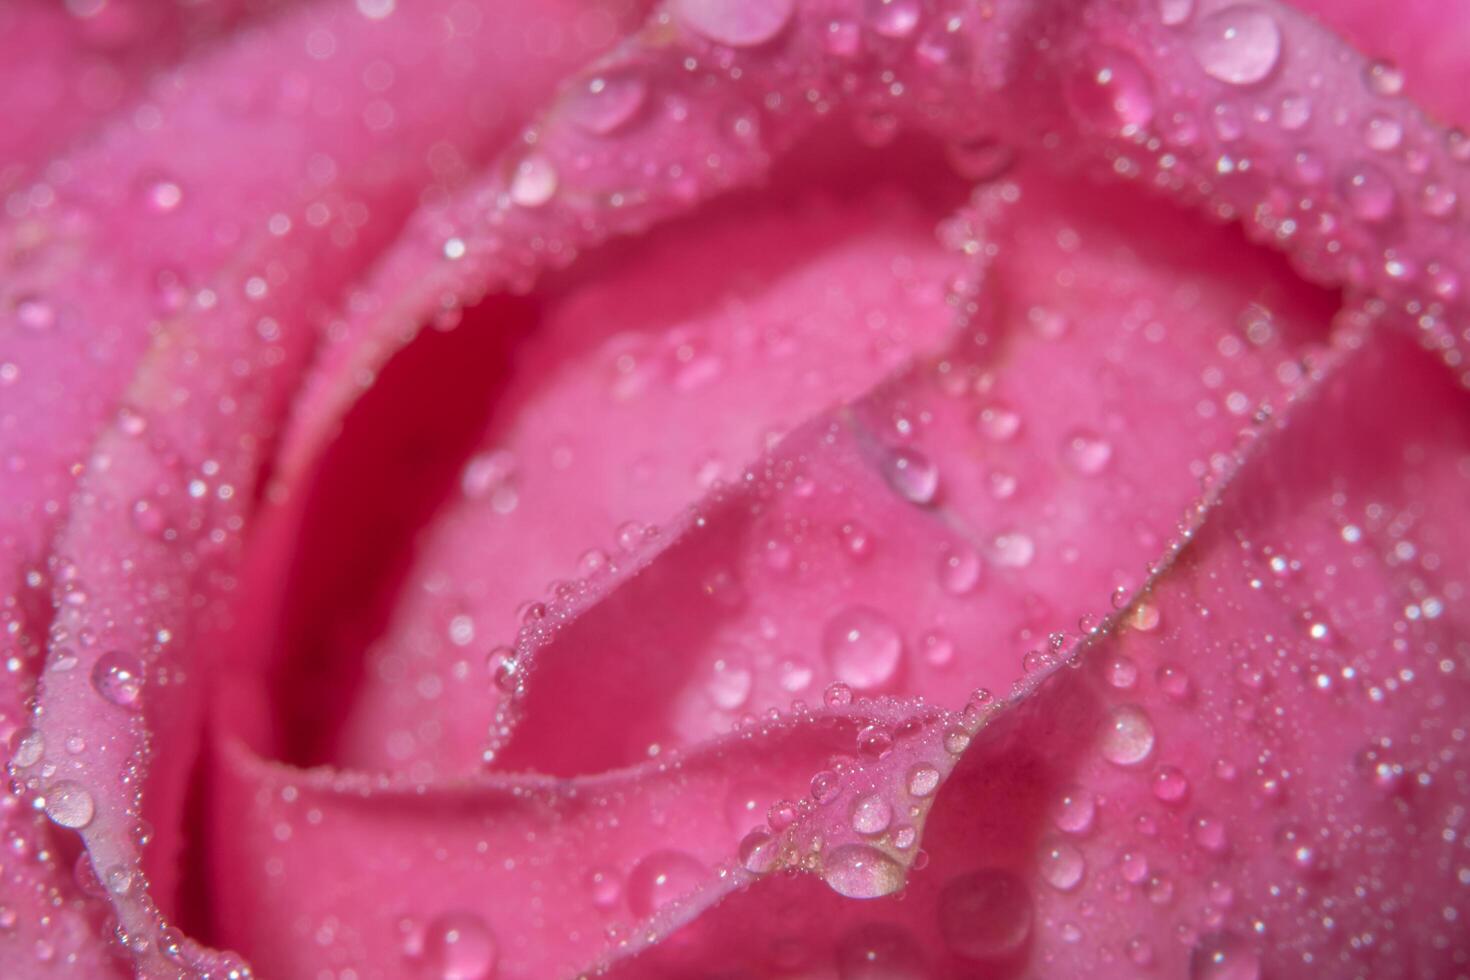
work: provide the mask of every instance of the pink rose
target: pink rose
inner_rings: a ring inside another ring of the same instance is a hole
[[[656,10],[634,0],[15,1],[0,11],[0,199],[0,501],[5,672],[0,712],[14,779],[0,809],[0,972],[6,977],[561,978],[603,971],[620,978],[1449,977],[1469,975],[1470,475],[1470,137],[1437,120],[1470,119],[1470,5],[1221,0],[670,0]]]

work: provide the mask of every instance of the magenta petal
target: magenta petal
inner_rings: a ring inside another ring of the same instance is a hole
[[[44,329],[23,338],[5,374],[37,393],[6,419],[4,452],[17,479],[6,487],[18,512],[15,553],[29,564],[57,516],[65,516],[38,587],[52,589],[57,610],[36,722],[42,741],[17,754],[21,776],[61,826],[79,829],[101,874],[128,876],[131,886],[112,893],[124,936],[150,972],[178,972],[171,934],[159,935],[154,900],[173,906],[186,778],[194,762],[202,694],[193,674],[207,671],[208,635],[227,626],[226,604],[265,453],[313,343],[319,312],[393,231],[437,161],[484,154],[505,131],[509,108],[540,98],[559,73],[557,58],[494,59],[444,31],[444,6],[420,4],[383,23],[346,3],[305,8],[182,69],[146,128],[120,119],[57,172],[55,193],[30,199],[4,230],[9,290],[21,290],[51,311]],[[523,29],[552,28],[580,4],[496,13],[503,27],[514,16]],[[138,866],[143,773],[152,760],[145,809],[158,834],[149,854],[153,896]],[[559,51],[570,62],[587,57],[606,36],[591,30]],[[367,68],[393,75],[391,100],[360,82]],[[70,514],[59,507],[77,459],[85,460]],[[451,107],[441,97],[446,84],[478,93]],[[462,128],[465,112],[484,113],[488,122],[471,134]],[[150,760],[148,743],[167,749]],[[271,144],[269,160],[251,150]]]

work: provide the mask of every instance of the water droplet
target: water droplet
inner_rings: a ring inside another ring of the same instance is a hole
[[[147,181],[143,186],[142,195],[145,206],[150,210],[160,214],[172,212],[183,202],[183,191],[181,186],[173,180],[162,178]]]
[[[38,333],[48,330],[55,324],[56,316],[54,307],[45,299],[37,296],[23,296],[16,302],[14,308],[16,321],[23,328]]]
[[[419,959],[425,974],[438,980],[486,980],[494,971],[498,952],[493,935],[480,916],[470,911],[456,911],[437,916],[425,929]]]
[[[40,730],[24,728],[17,731],[12,738],[12,762],[15,767],[23,769],[35,765],[43,757],[45,745],[44,738]]]
[[[1122,690],[1130,689],[1136,684],[1138,671],[1135,663],[1125,655],[1117,654],[1110,658],[1104,669],[1105,676],[1109,684],[1115,688]]]
[[[93,687],[106,701],[121,707],[135,709],[142,707],[139,703],[143,682],[142,665],[137,658],[123,651],[112,651],[102,655],[95,663],[91,677]]]
[[[1185,22],[1193,15],[1194,0],[1159,0],[1159,12],[1161,21],[1168,26],[1176,26]]]
[[[933,501],[938,489],[939,476],[938,467],[923,453],[909,447],[901,447],[889,451],[882,468],[890,486],[904,498],[914,504],[927,505]]]
[[[921,12],[918,0],[866,0],[866,15],[869,22],[878,34],[892,38],[903,38],[911,35],[919,23]]]
[[[706,689],[712,702],[721,710],[734,711],[742,707],[749,699],[753,685],[753,673],[748,668],[732,665],[723,660],[716,662],[713,675],[707,684]]]
[[[857,691],[870,691],[888,684],[893,678],[899,666],[902,653],[902,641],[898,632],[884,615],[869,607],[851,606],[839,612],[829,620],[823,632],[822,647],[837,679]]]
[[[1156,679],[1159,686],[1172,700],[1182,702],[1188,700],[1192,694],[1192,684],[1187,674],[1179,667],[1167,664],[1161,666],[1156,673]]]
[[[1148,125],[1154,116],[1154,96],[1151,75],[1132,54],[1112,46],[1099,46],[1084,52],[1078,60],[1065,92],[1070,109],[1082,123],[1110,135],[1133,135]]]
[[[1403,72],[1394,63],[1384,60],[1373,60],[1364,68],[1364,83],[1370,91],[1383,96],[1392,97],[1402,93],[1404,82]]]
[[[1075,888],[1081,881],[1085,872],[1085,862],[1081,852],[1076,846],[1061,840],[1043,842],[1038,859],[1038,866],[1042,879],[1059,891],[1069,891]]]
[[[871,794],[862,797],[854,802],[851,813],[851,823],[853,830],[860,834],[871,836],[883,833],[891,825],[893,814],[892,807],[888,800],[878,794]]]
[[[1134,852],[1123,852],[1119,858],[1119,867],[1120,873],[1124,880],[1132,884],[1139,884],[1147,878],[1149,870],[1147,859],[1141,854]]]
[[[1311,119],[1312,107],[1310,100],[1306,96],[1293,92],[1282,96],[1277,113],[1277,120],[1280,127],[1289,132],[1295,132],[1304,128]]]
[[[1031,896],[1026,884],[1014,874],[1000,869],[986,869],[954,878],[943,887],[938,900],[938,915],[940,930],[946,944],[954,954],[967,959],[982,961],[1007,957],[1020,949],[1030,935],[1034,914]]]
[[[845,897],[862,899],[882,897],[898,890],[903,885],[903,869],[901,865],[876,848],[862,844],[842,844],[823,853],[822,877],[832,889]]]
[[[989,138],[980,138],[968,141],[951,143],[946,146],[946,156],[951,166],[961,177],[977,183],[992,180],[1009,170],[1016,156],[1010,146]]]
[[[570,118],[582,129],[595,135],[608,135],[626,124],[638,113],[646,98],[647,88],[643,80],[630,72],[619,72],[597,76],[578,86],[567,102],[565,108]]]
[[[616,871],[609,868],[596,868],[587,875],[586,884],[593,905],[600,909],[606,910],[615,906],[621,897],[622,893],[621,881]]]
[[[916,798],[926,798],[933,794],[939,785],[940,773],[934,766],[924,763],[920,763],[909,769],[907,785],[909,794]]]
[[[742,839],[738,847],[739,860],[745,869],[755,874],[767,874],[777,866],[779,855],[779,844],[775,837],[766,831],[757,829],[750,832]]]
[[[939,566],[939,579],[943,588],[952,595],[963,595],[973,590],[979,582],[981,571],[981,558],[972,548],[963,545],[955,548],[947,548],[941,555]]]
[[[853,693],[851,687],[845,683],[837,682],[828,686],[824,692],[824,703],[829,707],[839,707],[851,704],[853,699]]]
[[[1158,628],[1161,618],[1160,608],[1155,604],[1141,599],[1133,608],[1128,618],[1128,623],[1133,629],[1143,632],[1151,632]]]
[[[795,0],[673,0],[671,7],[676,18],[691,29],[712,41],[734,47],[751,47],[770,42],[784,29],[794,13]]]
[[[1217,818],[1207,815],[1197,815],[1192,823],[1191,832],[1195,841],[1200,847],[1209,852],[1218,854],[1223,853],[1226,849],[1228,842],[1224,824]]]
[[[1175,766],[1164,765],[1155,772],[1152,783],[1153,792],[1156,798],[1163,802],[1172,804],[1182,802],[1189,791],[1189,782],[1184,773]]]
[[[1245,939],[1233,933],[1221,932],[1206,935],[1191,949],[1189,960],[1189,980],[1258,980],[1261,974],[1260,957]]]
[[[1370,117],[1364,125],[1363,140],[1368,147],[1379,152],[1389,152],[1398,148],[1402,141],[1403,127],[1399,120],[1389,115],[1376,114]]]
[[[866,527],[855,522],[845,522],[839,529],[839,534],[845,551],[855,559],[864,559],[871,554],[873,543],[872,536]]]
[[[512,202],[522,207],[533,208],[546,204],[556,193],[559,183],[558,173],[549,159],[539,153],[532,153],[523,158],[515,168],[509,188],[509,195]]]
[[[1112,453],[1112,444],[1093,430],[1080,429],[1071,433],[1064,439],[1062,456],[1065,462],[1076,472],[1082,475],[1094,475],[1101,472],[1109,463]]]
[[[1034,558],[1035,552],[1034,541],[1027,535],[1017,530],[1010,530],[995,536],[991,543],[991,559],[996,565],[1012,568],[1019,568],[1028,566]]]
[[[69,781],[61,781],[50,787],[46,793],[44,812],[50,820],[60,826],[75,829],[85,828],[92,822],[95,812],[94,800],[88,790],[78,783]]]
[[[1379,168],[1371,164],[1361,162],[1352,166],[1343,176],[1342,191],[1352,212],[1364,221],[1375,222],[1384,220],[1392,214],[1396,205],[1396,194],[1392,180]]]
[[[1092,827],[1095,815],[1096,805],[1092,794],[1082,787],[1074,785],[1064,790],[1053,806],[1053,823],[1061,830],[1069,834],[1080,835],[1087,833]]]
[[[812,777],[810,784],[811,797],[819,804],[826,805],[835,801],[841,793],[841,777],[831,770],[821,770]]]
[[[1277,21],[1269,12],[1252,4],[1240,4],[1228,7],[1204,18],[1195,25],[1192,36],[1192,50],[1199,65],[1211,77],[1231,85],[1250,85],[1265,80],[1280,60],[1281,34]]]
[[[944,632],[937,630],[932,630],[922,635],[919,640],[919,647],[925,662],[934,667],[939,668],[945,667],[953,661],[955,653],[955,646],[953,640]]]
[[[894,739],[888,729],[881,725],[874,724],[866,726],[858,732],[856,743],[859,754],[867,758],[877,759],[885,757],[892,748]]]
[[[673,850],[660,850],[647,855],[634,868],[628,877],[627,894],[630,909],[641,918],[652,914],[670,903],[692,893],[708,880],[709,876],[705,866],[694,857],[684,852]]]
[[[990,439],[1001,442],[1009,441],[1019,432],[1022,422],[1020,413],[1005,405],[996,403],[982,408],[977,418],[977,427]]]
[[[1101,741],[1101,751],[1104,758],[1116,765],[1123,766],[1138,765],[1148,758],[1154,746],[1155,736],[1152,723],[1146,712],[1136,705],[1124,704],[1113,708],[1108,714],[1103,727]]]

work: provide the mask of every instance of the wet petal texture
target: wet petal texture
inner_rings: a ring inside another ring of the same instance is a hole
[[[239,947],[268,975],[746,975],[1442,976],[1462,969],[1464,640],[1466,432],[1466,138],[1409,103],[1399,69],[1354,54],[1301,11],[1272,2],[669,2],[609,53],[624,7],[355,1],[286,9],[143,87],[148,70],[172,57],[166,30],[114,87],[135,105],[5,203],[2,385],[26,392],[0,430],[7,465],[8,725],[17,784],[4,816],[25,862],[6,881],[31,918],[4,936],[28,970],[101,965],[105,929],[145,976],[241,974],[244,961],[185,938],[158,906],[208,944]],[[1438,77],[1412,87],[1443,113],[1459,109]],[[71,140],[27,109],[37,147]],[[45,651],[31,731],[20,726]],[[961,208],[955,176],[983,184]]]

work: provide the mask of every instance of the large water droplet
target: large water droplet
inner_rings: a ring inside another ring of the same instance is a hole
[[[1031,896],[1024,882],[1012,873],[998,869],[986,869],[957,877],[946,884],[939,897],[938,914],[940,930],[949,949],[958,956],[973,960],[988,960],[1006,957],[1020,949],[1030,934],[1034,916]]]
[[[644,104],[647,88],[643,80],[629,71],[596,76],[578,87],[566,102],[565,110],[579,128],[596,135],[608,135],[628,123]]]
[[[1234,85],[1250,85],[1264,80],[1278,64],[1281,51],[1281,33],[1276,19],[1267,11],[1252,4],[1240,4],[1225,8],[1199,21],[1193,29],[1192,50],[1201,68],[1213,78]]]
[[[1113,708],[1108,714],[1103,726],[1100,749],[1105,759],[1119,766],[1129,766],[1138,765],[1149,757],[1154,746],[1155,738],[1153,725],[1148,715],[1142,708],[1135,705],[1125,704]]]
[[[548,202],[556,193],[559,183],[558,173],[549,159],[538,153],[532,153],[523,158],[515,168],[509,188],[509,195],[512,202],[522,207],[531,208],[538,207]]]
[[[795,0],[672,0],[672,11],[678,20],[696,32],[715,42],[735,47],[749,47],[763,44],[775,38],[790,21],[795,9]]]
[[[647,917],[672,902],[696,891],[709,877],[706,867],[694,857],[684,852],[673,850],[660,850],[647,855],[634,868],[628,877],[627,895],[630,908],[638,917]]]
[[[867,19],[877,33],[884,36],[894,38],[904,38],[912,34],[920,21],[921,9],[918,0],[866,0],[866,13]]]
[[[75,829],[85,828],[92,822],[95,812],[94,800],[88,790],[78,783],[69,781],[62,781],[52,785],[46,793],[44,810],[47,817],[59,826]]]
[[[425,974],[438,980],[485,980],[493,974],[497,957],[497,949],[493,935],[480,916],[467,910],[442,914],[427,925],[423,936],[420,960]]]
[[[881,897],[897,891],[903,885],[903,869],[898,863],[876,848],[862,844],[843,844],[826,851],[823,856],[822,877],[835,892],[846,897],[863,899]]]
[[[115,705],[136,710],[140,706],[139,702],[143,683],[143,673],[141,663],[134,655],[121,651],[112,651],[101,655],[94,665],[91,678],[94,689],[106,700]]]
[[[926,455],[914,449],[901,447],[890,451],[883,464],[884,474],[890,484],[902,497],[915,504],[926,505],[932,502],[937,492],[939,479],[938,468]]]
[[[1189,975],[1192,980],[1258,980],[1261,974],[1260,957],[1245,939],[1233,933],[1222,932],[1205,935],[1191,950],[1189,961]]]
[[[750,669],[721,660],[716,662],[714,672],[706,687],[711,700],[718,708],[728,711],[739,710],[749,699],[753,684],[753,675]]]
[[[1110,135],[1132,135],[1148,125],[1154,116],[1153,82],[1148,72],[1131,53],[1109,46],[1098,46],[1082,54],[1066,87],[1065,95],[1072,111],[1082,123]]]
[[[822,647],[837,680],[858,691],[870,691],[884,686],[894,677],[902,657],[902,639],[892,623],[884,615],[869,607],[854,606],[841,610],[829,620],[823,632]]]

